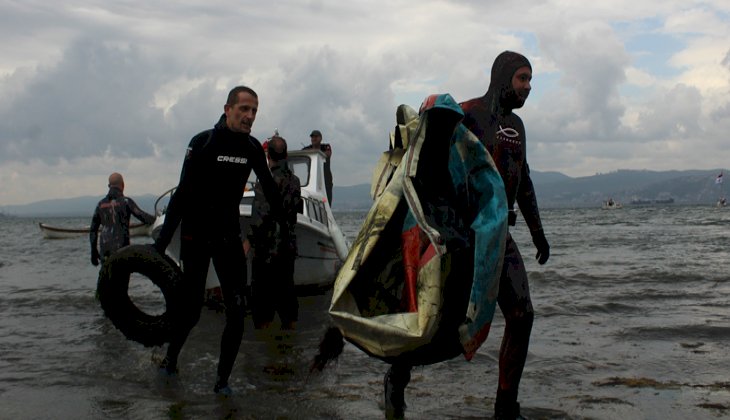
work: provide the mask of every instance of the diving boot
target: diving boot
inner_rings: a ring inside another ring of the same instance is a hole
[[[161,361],[161,362],[158,368],[158,371],[161,376],[176,377],[178,373],[177,362],[166,357]]]
[[[515,402],[510,404],[500,403],[495,403],[495,411],[494,420],[526,420],[520,413],[520,407],[519,403]]]
[[[218,378],[215,385],[214,386],[214,393],[224,397],[229,397],[233,395],[233,391],[227,383],[222,381]]]
[[[410,366],[406,371],[402,372],[394,371],[392,365],[384,376],[384,389],[385,417],[389,420],[393,420],[404,419],[404,412],[406,408],[404,397],[404,392],[407,385],[410,380]]]
[[[520,406],[517,401],[518,395],[518,390],[497,389],[497,393],[494,408],[495,411],[494,420],[521,420],[525,418],[520,415]]]

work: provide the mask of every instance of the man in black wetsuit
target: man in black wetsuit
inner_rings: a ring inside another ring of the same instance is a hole
[[[332,149],[330,144],[326,143],[322,143],[322,133],[318,130],[313,130],[310,135],[311,144],[305,147],[301,150],[306,150],[311,149],[320,150],[325,153],[326,157],[324,165],[324,176],[327,198],[330,205],[332,205],[333,193],[333,177],[331,171],[331,163]]]
[[[146,224],[151,224],[156,220],[154,216],[143,211],[131,198],[124,196],[124,181],[122,175],[115,172],[108,177],[108,193],[97,205],[94,212],[90,228],[91,263],[96,266],[112,253],[125,246],[130,244],[129,222],[132,215]]]
[[[526,139],[523,121],[511,110],[522,107],[531,89],[532,68],[527,58],[517,52],[505,51],[496,58],[492,67],[490,85],[484,96],[469,100],[461,104],[465,114],[463,124],[478,137],[490,153],[504,181],[509,211],[508,224],[513,227],[517,221],[514,206],[516,201],[525,220],[537,251],[536,258],[540,264],[546,264],[550,254],[550,248],[543,231],[536,198],[526,157]],[[521,418],[517,398],[519,384],[527,355],[534,313],[529,292],[527,273],[520,253],[512,237],[508,233],[498,298],[498,303],[505,319],[505,329],[499,357],[499,383],[495,405],[495,419],[512,419]]]
[[[496,58],[492,68],[490,85],[486,94],[482,97],[472,99],[461,104],[465,117],[462,123],[480,139],[490,153],[504,181],[509,210],[508,223],[513,226],[517,220],[513,205],[517,202],[529,228],[537,251],[536,258],[540,264],[545,264],[549,257],[549,245],[543,232],[534,190],[526,160],[526,149],[524,127],[521,119],[511,111],[523,105],[529,93],[532,74],[529,61],[523,56],[513,52],[505,51]],[[500,280],[498,303],[505,319],[505,328],[499,361],[499,383],[495,405],[495,419],[521,419],[517,396],[519,384],[526,359],[534,314],[529,292],[527,276],[522,258],[514,241],[508,232],[502,273]],[[384,382],[386,418],[403,418],[405,409],[404,390],[410,380],[411,365],[395,362],[386,374]]]
[[[163,226],[154,247],[163,254],[178,225],[181,224],[181,265],[183,272],[183,307],[173,326],[173,334],[165,357],[160,366],[162,373],[173,374],[177,372],[178,355],[190,331],[198,322],[203,304],[208,267],[212,259],[220,284],[225,305],[226,323],[223,333],[214,392],[225,395],[233,393],[228,382],[242,339],[245,314],[244,289],[246,282],[246,265],[239,221],[239,204],[251,170],[256,173],[265,195],[275,213],[275,219],[281,223],[281,198],[267,165],[265,154],[259,141],[249,135],[258,110],[258,96],[251,88],[239,86],[231,90],[224,106],[224,113],[214,128],[200,133],[191,140],[186,153],[178,186],[169,203]]]

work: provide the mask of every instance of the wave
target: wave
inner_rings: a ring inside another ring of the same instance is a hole
[[[682,325],[660,326],[644,326],[625,328],[613,335],[623,339],[630,339],[634,340],[639,339],[642,341],[649,340],[675,341],[682,340],[706,340],[715,342],[720,341],[726,341],[730,343],[730,326],[721,326],[702,324],[686,324]]]

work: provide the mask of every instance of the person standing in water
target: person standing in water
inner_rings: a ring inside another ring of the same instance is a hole
[[[526,158],[525,132],[523,122],[512,110],[522,107],[531,89],[532,68],[528,60],[521,54],[505,51],[496,58],[492,68],[490,85],[485,95],[460,104],[465,115],[462,123],[483,143],[493,159],[505,185],[508,208],[508,224],[514,226],[516,222],[515,201],[518,205],[529,227],[533,242],[537,249],[536,258],[540,264],[546,264],[550,254],[550,248],[543,231],[535,194]],[[527,273],[520,253],[512,237],[508,232],[498,297],[498,304],[505,318],[505,329],[499,357],[499,381],[494,409],[494,419],[521,419],[520,407],[517,401],[518,389],[526,359],[534,314],[529,292]],[[393,364],[386,374],[384,380],[386,418],[403,418],[406,406],[404,392],[411,377],[411,365],[402,362]]]
[[[530,231],[533,243],[537,250],[536,257],[539,264],[546,264],[550,255],[550,247],[543,230],[535,192],[526,157],[526,138],[524,125],[521,118],[512,111],[523,106],[531,90],[532,68],[527,58],[517,52],[505,51],[497,56],[492,67],[490,85],[484,96],[469,100],[461,104],[465,114],[464,125],[480,139],[490,153],[504,181],[509,210],[508,224],[515,227],[516,221],[515,202],[519,208]],[[519,384],[527,356],[534,313],[529,291],[528,278],[522,257],[512,236],[508,233],[498,298],[498,304],[505,318],[505,329],[499,355],[499,381],[494,409],[496,419],[520,419],[520,407],[517,401]]]
[[[225,308],[226,322],[221,341],[216,381],[213,389],[215,393],[229,395],[233,392],[228,383],[243,335],[245,312],[244,290],[246,283],[247,272],[239,219],[239,204],[251,170],[255,172],[273,212],[273,217],[280,225],[284,225],[281,213],[281,198],[268,167],[262,144],[249,134],[257,114],[259,102],[256,92],[246,86],[237,86],[230,91],[224,107],[224,113],[213,129],[201,132],[190,141],[182,168],[179,184],[169,203],[164,224],[154,246],[160,253],[164,253],[178,225],[181,224],[181,265],[183,273],[182,308],[173,325],[173,335],[160,369],[162,373],[172,375],[178,372],[178,356],[192,328],[197,324],[204,301],[206,278],[211,259],[221,286]]]
[[[318,130],[313,130],[310,135],[311,144],[305,147],[301,150],[306,150],[311,149],[320,150],[325,153],[326,157],[324,165],[324,177],[327,197],[331,208],[332,204],[333,194],[333,178],[331,170],[331,163],[332,149],[330,144],[326,143],[322,143],[322,133]]]
[[[273,218],[269,202],[264,197],[261,184],[257,182],[254,187],[255,193],[252,214],[252,219],[247,231],[247,238],[244,242],[244,249],[253,248],[251,295],[251,310],[254,327],[258,329],[268,328],[273,321],[275,313],[279,314],[282,330],[293,330],[298,319],[298,301],[295,291],[293,276],[297,249],[295,229],[297,221],[297,214],[303,212],[303,202],[301,196],[301,182],[288,166],[286,139],[275,135],[268,143],[269,168],[281,195],[286,224],[283,228],[287,231],[285,235],[281,235]],[[287,238],[286,243],[281,238]]]
[[[152,224],[155,220],[155,216],[145,212],[131,198],[124,196],[124,181],[121,173],[113,172],[108,179],[108,193],[96,206],[91,222],[89,236],[91,248],[91,262],[95,267],[102,263],[109,255],[121,248],[130,244],[130,237],[129,226],[131,215],[135,217],[145,224]]]

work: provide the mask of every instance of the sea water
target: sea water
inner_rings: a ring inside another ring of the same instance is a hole
[[[670,419],[730,418],[730,210],[705,206],[688,207],[671,205],[663,207],[625,207],[621,209],[542,209],[542,217],[552,254],[546,266],[538,266],[527,228],[521,220],[511,229],[526,262],[536,315],[519,397],[523,414],[532,419]],[[0,419],[210,419],[375,419],[383,417],[383,375],[388,366],[347,344],[338,362],[319,374],[309,374],[310,363],[329,321],[326,313],[331,294],[300,298],[300,320],[297,330],[289,334],[254,331],[249,320],[231,382],[235,396],[221,399],[212,392],[224,315],[206,308],[180,355],[180,375],[175,378],[160,378],[156,368],[166,349],[130,342],[105,318],[94,293],[99,268],[91,266],[88,238],[43,240],[35,218],[5,217],[0,219]],[[497,361],[504,320],[498,312],[489,337],[472,361],[461,358],[415,369],[406,396],[408,419],[460,419],[491,418],[498,373]],[[158,289],[146,278],[134,274],[129,288],[135,302],[149,312],[162,311],[165,303]],[[337,213],[335,217],[350,241],[357,235],[366,213]],[[86,218],[41,220],[56,225],[76,226],[88,224]],[[150,238],[133,238],[134,243],[152,242]]]

